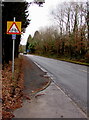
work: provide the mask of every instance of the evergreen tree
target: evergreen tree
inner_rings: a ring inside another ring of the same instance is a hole
[[[27,10],[28,4],[27,2],[3,2],[2,13],[2,49],[3,63],[5,62],[8,63],[10,59],[11,61],[12,59],[12,37],[11,35],[7,35],[6,33],[7,27],[7,21],[13,21],[13,18],[16,17],[16,21],[21,21],[22,23],[22,32],[23,32],[25,28],[29,25],[30,20],[26,18],[29,16],[27,15],[29,15]],[[18,57],[18,53],[20,41],[21,35],[16,35],[15,46],[15,57]]]

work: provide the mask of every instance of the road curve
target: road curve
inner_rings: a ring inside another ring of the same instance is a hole
[[[85,112],[86,112],[87,108],[87,74],[89,74],[87,71],[87,67],[85,66],[71,63],[58,60],[56,60],[48,58],[32,55],[25,55],[34,62],[38,64],[48,72],[52,77],[54,82],[73,100],[74,100],[81,109]]]

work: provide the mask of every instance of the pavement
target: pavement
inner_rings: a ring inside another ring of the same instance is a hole
[[[15,116],[15,118],[87,118],[87,116],[85,114],[67,95],[51,80],[51,83],[49,77],[47,77],[47,73],[45,73],[31,61],[30,60],[28,61],[27,59],[27,63],[25,67],[25,87],[24,94],[30,98],[32,99],[25,99],[24,98],[22,107],[18,109],[13,112]]]

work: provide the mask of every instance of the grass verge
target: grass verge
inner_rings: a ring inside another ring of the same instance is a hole
[[[43,57],[52,58],[53,59],[61,60],[61,61],[70,62],[70,63],[79,64],[79,65],[85,65],[85,66],[89,66],[89,63],[86,62],[84,62],[84,60],[81,60],[81,59],[79,60],[79,59],[71,59],[67,57],[57,57],[56,55],[42,55],[42,54],[39,55],[39,54],[34,54],[34,55],[43,56]],[[82,62],[83,61],[83,62]]]

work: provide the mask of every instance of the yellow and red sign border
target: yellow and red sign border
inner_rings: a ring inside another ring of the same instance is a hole
[[[17,35],[21,34],[21,22],[19,22],[7,21],[7,34],[17,34]],[[16,27],[19,32],[20,33],[13,32],[9,32],[12,27],[15,23],[15,25]]]

